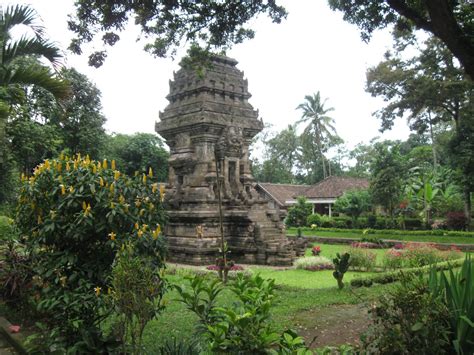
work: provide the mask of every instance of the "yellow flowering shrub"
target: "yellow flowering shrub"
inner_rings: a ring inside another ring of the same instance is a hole
[[[62,337],[69,345],[79,342],[84,330],[93,327],[97,333],[97,308],[102,294],[100,290],[106,289],[116,254],[124,244],[132,245],[137,254],[149,258],[157,268],[164,266],[165,244],[161,231],[166,220],[162,203],[164,191],[151,172],[147,175],[130,177],[117,170],[114,161],[95,161],[79,155],[72,158],[62,156],[57,159],[47,160],[37,167],[31,177],[23,176],[20,191],[15,223],[35,261],[33,268],[39,281],[34,290],[38,308],[48,319],[51,324],[56,324]],[[69,321],[65,324],[65,312]]]

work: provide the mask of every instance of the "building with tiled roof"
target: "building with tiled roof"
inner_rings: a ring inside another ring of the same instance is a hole
[[[340,197],[344,192],[352,190],[369,189],[369,180],[362,178],[345,177],[335,176],[331,176],[314,185],[302,185],[280,184],[261,183],[257,184],[257,189],[273,206],[285,209],[296,203],[298,197],[302,196],[306,197],[308,203],[312,204],[313,208],[313,213],[332,215],[332,206],[338,197]]]
[[[268,200],[270,205],[275,208],[281,208],[285,209],[289,206],[286,202],[294,199],[294,196],[304,195],[304,191],[311,187],[310,185],[301,185],[285,184],[263,183],[258,183],[256,187],[258,192],[264,197]]]

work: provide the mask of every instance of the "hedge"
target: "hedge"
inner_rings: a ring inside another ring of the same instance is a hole
[[[396,235],[411,236],[409,235],[418,236],[440,236],[463,237],[474,237],[474,232],[457,231],[437,230],[411,230],[385,229],[380,230],[376,229],[358,229],[336,228],[315,228],[303,227],[302,230],[305,231],[311,231],[315,232],[320,231],[334,232],[345,233],[359,233],[362,235],[378,234],[381,235]]]
[[[307,226],[311,226],[313,224],[325,228],[356,228],[391,229],[401,227],[401,221],[397,219],[393,220],[387,217],[381,216],[370,215],[366,217],[360,217],[354,222],[351,217],[345,216],[340,216],[330,217],[326,215],[312,214],[307,217]],[[410,230],[416,230],[423,229],[424,227],[422,220],[418,218],[405,218],[404,221],[405,229]]]
[[[415,276],[424,274],[429,272],[433,267],[437,271],[442,271],[447,270],[452,268],[461,267],[465,259],[464,257],[459,259],[437,263],[432,265],[428,265],[420,267],[411,268],[407,268],[390,272],[386,272],[379,274],[367,277],[359,278],[355,278],[350,281],[351,287],[371,287],[374,283],[379,284],[386,284],[395,282],[400,280],[403,275],[411,275]]]

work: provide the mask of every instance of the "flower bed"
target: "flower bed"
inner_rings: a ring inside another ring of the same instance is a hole
[[[396,269],[404,267],[419,267],[445,261],[453,260],[462,258],[463,254],[457,247],[453,246],[448,250],[440,250],[436,248],[434,244],[426,243],[408,243],[405,245],[398,244],[393,248],[388,250],[384,257],[384,262],[383,264],[386,269]]]
[[[307,257],[302,257],[295,260],[294,265],[296,269],[302,269],[310,271],[329,270],[334,268],[332,262],[328,258],[320,256],[311,256]]]

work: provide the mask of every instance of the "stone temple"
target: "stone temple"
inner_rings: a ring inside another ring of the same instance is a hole
[[[237,262],[274,265],[290,265],[296,254],[296,245],[285,237],[282,216],[278,210],[268,207],[268,203],[260,197],[254,187],[255,183],[251,174],[249,158],[249,146],[253,137],[263,129],[263,123],[258,118],[258,113],[249,103],[248,83],[241,71],[236,68],[237,60],[222,56],[213,56],[209,67],[200,73],[193,69],[181,68],[170,82],[169,104],[160,115],[160,121],[156,123],[156,131],[163,137],[170,148],[169,171],[169,180],[166,192],[166,200],[169,219],[165,232],[169,241],[170,261],[191,264],[213,264],[218,256],[220,241],[218,190],[220,184],[221,190],[224,235],[230,251],[229,258]]]

